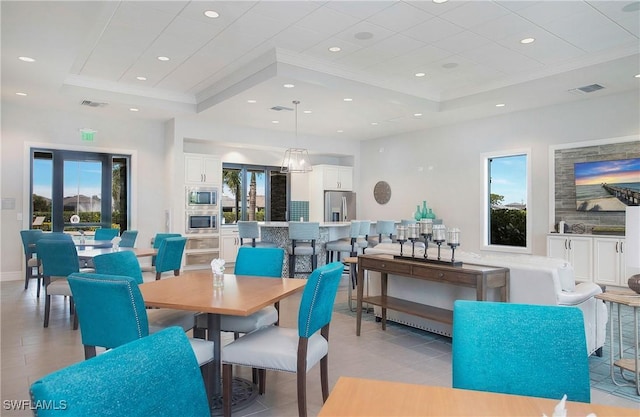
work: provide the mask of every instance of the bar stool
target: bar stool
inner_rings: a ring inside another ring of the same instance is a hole
[[[269,247],[274,248],[278,246],[275,243],[258,241],[255,239],[260,239],[260,233],[258,223],[257,221],[238,221],[238,230],[240,241],[240,246],[263,247]],[[244,239],[251,239],[251,243],[244,243]]]
[[[375,246],[381,243],[393,243],[393,235],[395,232],[395,221],[391,220],[380,220],[376,222],[376,229],[377,237],[372,237],[368,238],[370,246]]]
[[[340,261],[340,256],[341,252],[345,252],[349,253],[349,256],[353,257],[357,256],[359,250],[362,246],[357,243],[360,235],[360,221],[351,220],[349,236],[347,237],[327,242],[325,246],[326,250],[326,264],[333,260],[333,254],[337,252],[337,261]]]
[[[287,249],[289,261],[289,277],[293,278],[296,273],[310,273],[317,268],[317,254],[316,243],[320,236],[318,222],[289,222],[289,237],[291,242]],[[298,271],[295,269],[297,256],[309,256],[311,261],[311,269],[307,271]]]
[[[360,222],[359,235],[356,241],[356,245],[361,249],[363,254],[365,253],[365,249],[369,247],[369,235],[371,232],[371,220],[361,220]]]

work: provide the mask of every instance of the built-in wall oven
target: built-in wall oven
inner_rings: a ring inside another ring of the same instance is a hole
[[[186,211],[186,224],[185,231],[190,234],[195,233],[215,233],[218,229],[218,217],[217,212],[209,211]]]
[[[217,210],[218,204],[218,188],[213,187],[186,186],[186,208],[189,210],[196,210],[200,211],[209,210]]]

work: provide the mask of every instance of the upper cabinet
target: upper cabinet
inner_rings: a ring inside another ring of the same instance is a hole
[[[219,157],[211,155],[195,154],[185,154],[185,158],[184,162],[185,166],[185,183],[194,184],[220,184],[222,180],[222,165],[221,160]]]
[[[353,168],[346,166],[322,165],[315,165],[313,168],[314,175],[322,179],[322,189],[324,190],[353,191]]]

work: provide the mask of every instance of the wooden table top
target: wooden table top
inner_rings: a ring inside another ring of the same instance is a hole
[[[79,259],[90,259],[94,257],[99,255],[122,251],[130,251],[134,252],[137,257],[141,257],[152,256],[157,255],[157,249],[151,248],[122,248],[114,249],[110,247],[108,248],[79,249],[77,251]]]
[[[231,315],[247,316],[296,292],[302,291],[307,281],[303,279],[273,278],[224,274],[224,287],[220,289],[214,289],[212,272],[208,270],[197,270],[195,271],[185,271],[179,276],[141,284],[140,288],[146,305],[152,307],[160,307],[202,312]]]
[[[607,301],[625,305],[632,307],[640,307],[640,294],[635,293],[634,291],[624,292],[619,292],[616,291],[612,292],[605,292],[600,294],[596,294],[595,298]]]
[[[415,416],[490,416],[494,417],[505,416],[529,416],[540,417],[544,414],[551,417],[559,400],[458,389],[447,387],[431,386],[346,377],[340,377],[320,412],[318,417],[341,416],[357,417],[390,416],[406,417]],[[568,417],[584,417],[593,412],[599,417],[621,417],[630,416],[637,417],[640,413],[639,409],[634,409],[568,401],[565,405]]]

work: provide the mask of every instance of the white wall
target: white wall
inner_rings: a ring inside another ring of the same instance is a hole
[[[15,210],[1,210],[0,237],[0,280],[23,279],[23,252],[19,231],[29,227],[29,169],[28,148],[30,144],[50,145],[59,148],[109,152],[132,152],[134,156],[133,166],[134,174],[131,228],[139,230],[137,246],[148,247],[150,238],[163,227],[164,222],[162,202],[164,193],[162,171],[165,165],[163,131],[163,123],[99,117],[99,109],[90,109],[72,114],[59,112],[55,109],[38,109],[2,104],[1,140],[2,144],[0,193],[3,199],[15,199]],[[79,128],[90,128],[97,130],[94,143],[80,141]],[[25,219],[21,222],[16,220],[19,212]]]
[[[424,200],[447,225],[461,228],[461,250],[479,252],[481,245],[481,153],[514,149],[531,149],[533,207],[528,211],[533,217],[533,254],[546,255],[546,237],[549,221],[549,161],[548,146],[557,144],[636,135],[640,132],[640,117],[639,98],[636,93],[626,93],[515,113],[381,139],[362,142],[359,194],[359,217],[373,220],[411,218],[416,206]],[[381,180],[387,181],[392,189],[391,201],[385,205],[376,204],[372,194],[375,183]]]

